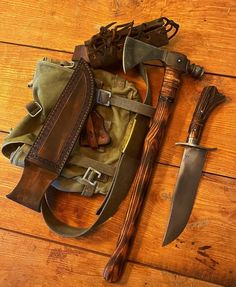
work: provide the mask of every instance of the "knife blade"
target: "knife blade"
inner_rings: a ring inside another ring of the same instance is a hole
[[[188,137],[185,143],[176,143],[177,145],[181,145],[185,147],[176,183],[174,191],[168,223],[162,246],[164,246],[170,243],[178,237],[183,231],[189,219],[193,207],[197,192],[207,154],[208,151],[216,149],[214,148],[207,148],[199,145],[204,126],[208,117],[212,110],[226,99],[224,95],[220,94],[215,86],[209,86],[204,88],[195,109],[188,133]]]

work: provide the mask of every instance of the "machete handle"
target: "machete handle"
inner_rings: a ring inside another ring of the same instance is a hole
[[[194,112],[192,120],[189,128],[187,142],[190,143],[198,145],[200,141],[204,126],[208,117],[215,107],[219,105],[221,103],[225,101],[226,97],[218,92],[217,88],[214,86],[208,86],[203,89],[203,90],[200,97]]]
[[[116,282],[120,278],[128,256],[131,243],[135,233],[138,221],[139,214],[140,214],[151,176],[157,154],[160,150],[161,143],[163,138],[168,119],[171,112],[174,100],[178,89],[180,85],[180,73],[173,69],[168,67],[166,67],[163,83],[155,114],[154,114],[149,131],[145,139],[141,160],[139,167],[130,190],[131,196],[124,223],[119,237],[117,243],[116,248],[110,259],[105,267],[103,275],[106,280],[110,282]]]

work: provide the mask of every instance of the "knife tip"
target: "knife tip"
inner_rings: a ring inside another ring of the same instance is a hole
[[[162,247],[163,247],[169,244],[175,240],[177,239],[180,234],[182,230],[179,230],[179,232],[176,232],[176,228],[175,230],[173,230],[169,228],[168,227],[166,234],[165,232],[164,238],[162,242]]]
[[[171,241],[167,239],[169,238],[165,237],[162,243],[162,247],[164,247],[170,243]]]
[[[164,247],[169,243],[167,243],[163,241],[162,243],[162,247]]]

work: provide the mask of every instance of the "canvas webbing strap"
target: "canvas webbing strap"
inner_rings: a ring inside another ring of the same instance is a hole
[[[94,96],[95,86],[93,74],[88,64],[81,58],[78,62],[74,71],[58,100],[46,119],[44,124],[38,136],[32,146],[25,160],[25,167],[21,178],[18,184],[12,192],[7,197],[36,211],[40,211],[42,199],[46,191],[53,181],[58,177],[76,142],[83,126],[94,102]]]
[[[123,151],[116,169],[111,188],[97,212],[98,218],[92,225],[85,228],[71,226],[59,220],[55,215],[50,207],[47,197],[47,193],[53,190],[55,188],[51,186],[45,196],[42,202],[42,213],[46,223],[51,230],[64,237],[78,237],[92,230],[99,225],[103,223],[108,219],[115,214],[121,202],[126,195],[131,185],[137,169],[138,167],[144,139],[148,130],[149,122],[149,117],[140,114],[136,114],[135,121],[132,134],[126,146]],[[140,66],[140,73],[146,83],[147,87],[146,97],[144,101],[145,104],[150,105],[151,103],[151,93],[147,73],[142,63]]]
[[[96,92],[97,95],[96,98],[97,103],[102,105],[109,106],[115,106],[136,113],[152,118],[155,112],[155,108],[147,104],[135,101],[125,98],[105,90],[101,89],[97,89]]]

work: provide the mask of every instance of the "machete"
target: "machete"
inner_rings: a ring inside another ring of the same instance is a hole
[[[189,129],[186,143],[176,143],[177,145],[181,145],[185,147],[174,192],[167,230],[163,242],[163,246],[167,245],[178,237],[184,229],[190,217],[197,191],[206,157],[208,151],[216,149],[214,148],[207,148],[199,145],[200,140],[205,123],[210,113],[214,108],[225,100],[225,96],[219,93],[216,87],[212,86],[204,87],[194,113]]]

